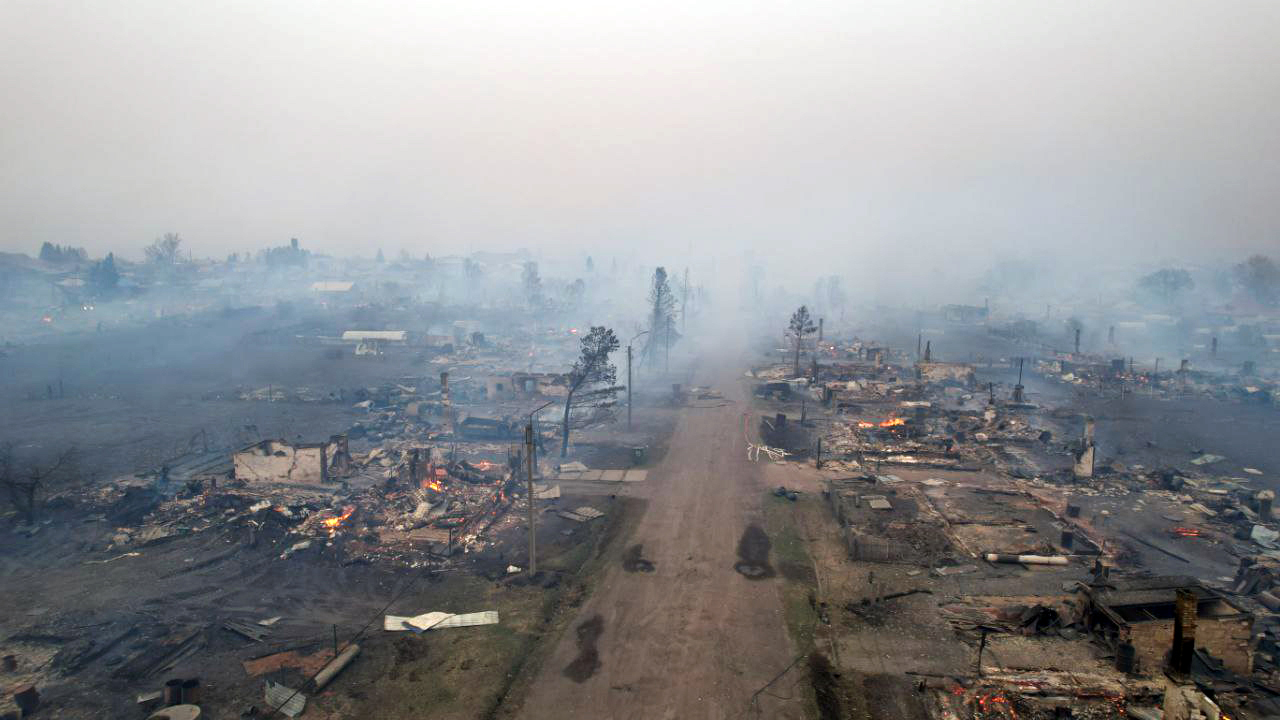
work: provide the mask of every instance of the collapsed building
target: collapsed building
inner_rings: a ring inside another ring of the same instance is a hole
[[[295,444],[284,440],[267,439],[252,444],[232,454],[234,478],[252,485],[276,483],[315,485],[326,483],[350,466],[351,460],[346,435],[335,435],[328,442]]]
[[[1253,670],[1252,630],[1254,618],[1252,614],[1236,606],[1222,594],[1188,576],[1133,578],[1100,585],[1082,586],[1086,627],[1115,651],[1122,669],[1149,675],[1159,672],[1170,663],[1180,631],[1193,647],[1220,660],[1227,669],[1242,676],[1248,676]],[[1190,598],[1195,610],[1191,621],[1179,623],[1179,595]]]

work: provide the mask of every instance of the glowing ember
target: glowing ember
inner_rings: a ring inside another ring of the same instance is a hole
[[[425,489],[429,489],[438,492],[443,492],[444,488],[443,484],[434,480],[424,480],[422,484]]]
[[[856,424],[858,428],[867,429],[878,427],[885,428],[901,426],[905,425],[906,420],[903,418],[890,418],[879,423],[875,423],[864,421],[860,421]]]
[[[1013,718],[1019,717],[1012,704],[1006,696],[998,694],[984,694],[976,697],[978,708],[981,713],[985,716],[991,714]]]
[[[335,530],[343,524],[354,512],[355,506],[346,506],[341,515],[332,517],[324,518],[323,521],[324,526],[330,530]]]
[[[1200,530],[1196,528],[1184,527],[1175,527],[1171,529],[1172,534],[1182,537],[1197,537],[1201,536]]]

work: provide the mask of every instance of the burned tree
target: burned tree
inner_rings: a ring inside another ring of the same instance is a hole
[[[75,457],[75,447],[69,447],[61,451],[47,464],[32,463],[20,468],[11,445],[0,446],[0,485],[3,485],[15,510],[30,524],[35,523],[41,494],[47,492],[49,486],[72,474]]]
[[[794,352],[794,377],[800,377],[800,355],[804,336],[817,330],[813,322],[807,306],[802,305],[791,316],[789,327],[789,332],[793,336],[795,345]]]
[[[542,283],[537,263],[531,261],[523,263],[522,276],[522,286],[526,301],[531,309],[539,309],[543,304],[543,296]]]
[[[1280,302],[1280,266],[1269,257],[1262,255],[1253,255],[1244,262],[1234,267],[1234,274],[1238,283],[1261,304],[1268,305],[1274,305]]]
[[[45,241],[41,246],[38,257],[41,261],[53,264],[78,264],[87,262],[88,258],[87,251],[83,248],[74,247],[70,245],[63,246]]]
[[[660,345],[669,353],[671,345],[678,336],[673,327],[674,313],[676,302],[665,267],[657,267],[654,272],[649,297],[651,308],[649,323],[649,336],[645,346],[645,360],[653,360],[652,355]]]
[[[120,277],[115,262],[113,253],[108,253],[103,259],[94,263],[90,268],[88,272],[87,282],[91,292],[97,297],[104,297],[109,295],[117,289]]]
[[[171,265],[177,262],[179,249],[182,239],[178,233],[165,233],[162,237],[157,239],[144,249],[146,260],[152,264],[163,265]]]
[[[1177,268],[1165,268],[1142,277],[1138,283],[1140,291],[1166,304],[1172,303],[1178,299],[1181,295],[1194,289],[1195,285],[1190,275],[1185,269]]]
[[[586,289],[585,283],[580,277],[565,286],[564,293],[564,300],[566,307],[573,309],[578,309],[582,304],[585,297]]]
[[[620,344],[613,331],[601,326],[593,326],[587,335],[581,339],[581,354],[568,375],[568,386],[563,415],[561,457],[566,457],[575,410],[579,416],[575,425],[579,428],[602,421],[610,417],[609,408],[614,404],[617,392],[621,389],[614,384],[616,380],[616,368],[610,361],[610,354],[618,350]]]

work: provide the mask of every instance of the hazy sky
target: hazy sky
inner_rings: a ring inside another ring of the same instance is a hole
[[[589,243],[597,256],[631,247],[659,257],[693,247],[804,251],[840,248],[844,263],[922,253],[933,270],[951,264],[940,247],[966,259],[1030,247],[1169,256],[1187,248],[1231,253],[1280,247],[1280,4],[1272,0],[973,1],[779,2],[708,1],[347,3],[3,0],[0,14],[0,249],[33,252],[45,239],[138,257],[142,246],[164,231],[180,231],[196,254],[225,254],[301,238],[303,245],[333,253],[410,250],[435,254],[522,246],[565,249]]]

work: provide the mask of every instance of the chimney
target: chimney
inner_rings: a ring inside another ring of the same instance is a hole
[[[1082,436],[1074,456],[1073,477],[1078,480],[1092,478],[1094,473],[1095,449],[1094,441],[1095,421],[1091,416],[1084,416]]]
[[[923,362],[926,363],[931,363],[931,341],[926,341]]]
[[[1175,673],[1186,674],[1190,673],[1194,649],[1197,612],[1197,600],[1194,591],[1187,589],[1177,589],[1176,596],[1173,641],[1170,656],[1170,667]]]
[[[1256,495],[1259,518],[1265,522],[1271,520],[1272,514],[1272,507],[1275,497],[1275,493],[1270,490],[1261,490]]]

